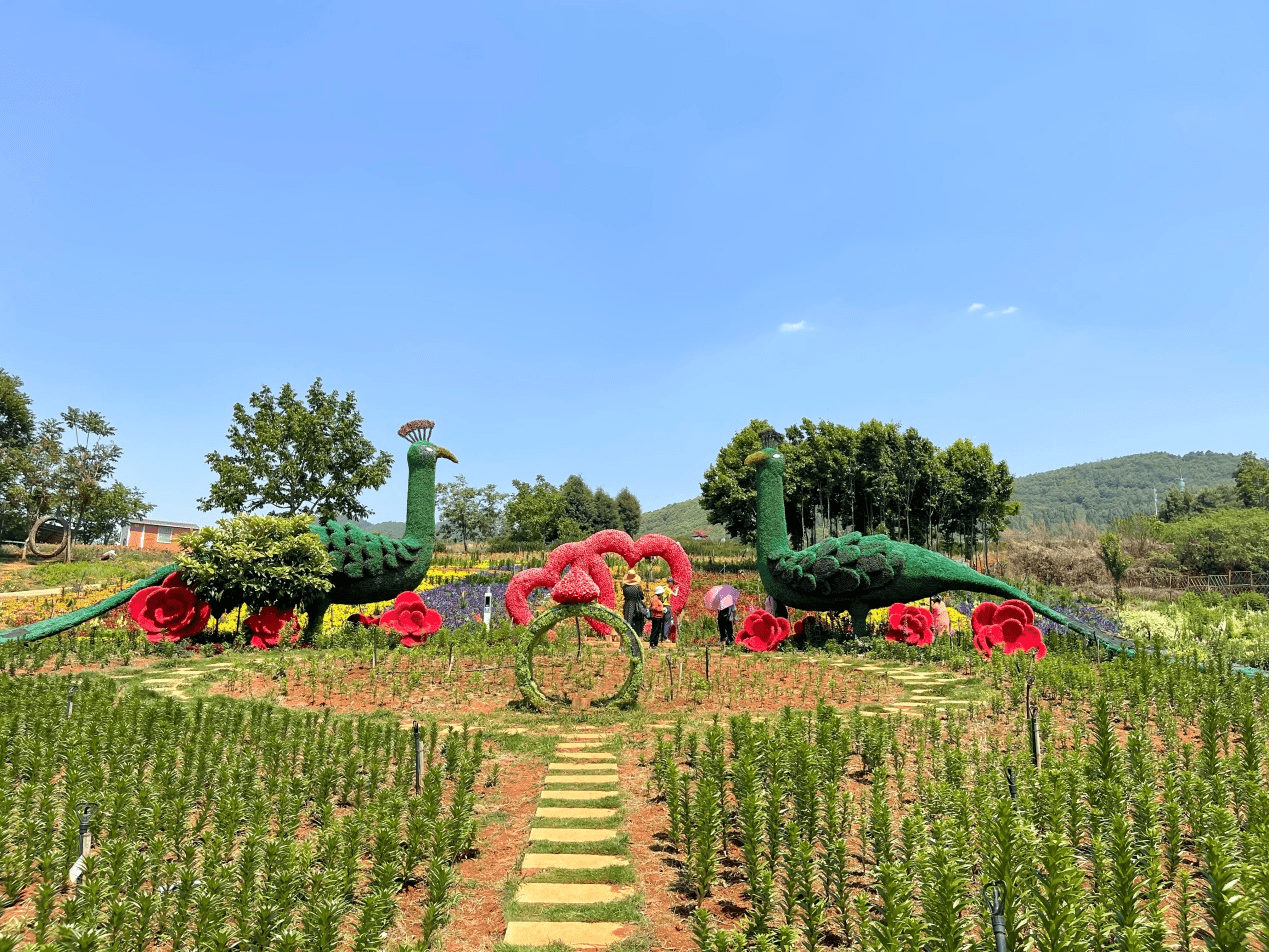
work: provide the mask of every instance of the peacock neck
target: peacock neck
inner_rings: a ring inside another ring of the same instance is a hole
[[[785,511],[782,466],[774,461],[758,467],[757,484],[756,517],[758,561],[760,566],[764,566],[768,556],[778,556],[793,551],[789,545]]]
[[[423,559],[430,561],[435,529],[435,460],[427,458],[418,462],[410,460],[406,521],[404,539],[425,545],[427,551]]]

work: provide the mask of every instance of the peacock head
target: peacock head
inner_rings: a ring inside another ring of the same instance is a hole
[[[456,457],[447,449],[433,444],[430,439],[435,423],[430,420],[416,420],[405,424],[398,430],[398,435],[405,439],[411,444],[407,454],[407,462],[411,469],[426,462],[434,466],[437,459],[442,458],[457,463]]]
[[[763,449],[749,455],[744,461],[746,466],[753,466],[761,469],[769,467],[781,475],[784,470],[784,456],[779,449],[779,445],[782,441],[782,435],[772,429],[766,429],[760,435]]]

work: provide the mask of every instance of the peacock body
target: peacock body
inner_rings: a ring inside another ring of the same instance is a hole
[[[330,605],[357,605],[392,599],[402,592],[415,589],[427,575],[434,550],[435,520],[435,471],[438,458],[458,462],[450,451],[429,441],[434,424],[424,419],[403,425],[397,433],[411,443],[406,455],[409,472],[406,529],[402,540],[367,531],[353,523],[334,520],[314,523],[310,528],[323,542],[332,564],[331,589],[322,598],[304,605],[308,618],[307,635],[319,632]],[[180,566],[172,564],[103,601],[56,618],[0,633],[0,641],[29,640],[59,633],[123,605],[140,589],[157,584]]]
[[[763,450],[750,455],[745,462],[757,468],[757,501],[758,571],[769,594],[783,605],[809,611],[849,612],[855,632],[865,632],[867,612],[899,602],[909,602],[951,590],[965,590],[1025,601],[1034,611],[1085,636],[1095,637],[1090,630],[1005,582],[977,572],[970,567],[920,546],[897,541],[884,534],[863,535],[859,532],[831,538],[798,551],[790,548],[785,517],[783,479],[785,465],[776,434],[765,434]]]

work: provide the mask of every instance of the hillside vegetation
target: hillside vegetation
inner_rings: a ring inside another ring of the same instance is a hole
[[[1163,504],[1166,491],[1176,487],[1183,476],[1188,490],[1219,486],[1232,486],[1239,456],[1227,453],[1195,452],[1182,456],[1161,452],[1132,455],[1072,466],[1015,478],[1013,498],[1022,508],[1011,524],[1016,528],[1041,525],[1054,529],[1086,523],[1103,529],[1113,521],[1134,513],[1154,513],[1154,490],[1158,488],[1159,504]]]
[[[700,496],[686,501],[674,503],[653,511],[643,513],[640,525],[640,534],[655,533],[666,535],[675,538],[689,538],[695,529],[709,529],[711,538],[722,539],[726,536],[723,526],[711,525],[701,505]]]

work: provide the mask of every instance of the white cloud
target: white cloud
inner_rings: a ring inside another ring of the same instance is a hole
[[[1017,308],[1014,306],[1009,306],[999,313],[1006,315],[1011,314],[1017,311]]]
[[[797,332],[808,329],[806,320],[802,320],[795,323],[791,322],[785,322],[780,325],[780,332],[787,333]]]
[[[971,313],[984,308],[984,305],[981,303],[973,303],[967,308],[967,312]]]

